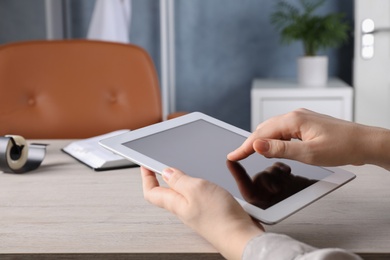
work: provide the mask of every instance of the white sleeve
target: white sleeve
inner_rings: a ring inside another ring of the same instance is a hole
[[[286,259],[303,260],[358,260],[362,259],[358,256],[345,250],[336,248],[318,249],[298,241],[288,236],[279,234],[269,233],[265,233],[265,234],[255,237],[249,241],[243,253],[242,260],[250,260],[254,259],[258,260],[267,259],[278,259],[282,260]]]

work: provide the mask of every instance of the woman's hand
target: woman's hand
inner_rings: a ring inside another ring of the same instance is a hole
[[[372,163],[387,168],[390,166],[390,131],[385,129],[366,126],[355,123],[334,118],[326,115],[320,114],[304,109],[298,109],[298,110],[279,116],[270,119],[260,124],[248,139],[237,149],[229,154],[227,158],[230,160],[235,161],[245,158],[251,154],[257,152],[269,158],[284,158],[296,160],[309,164],[325,166],[335,166],[348,164],[361,165],[367,163]],[[292,141],[294,138],[301,141]]]
[[[224,189],[214,184],[204,180],[190,177],[176,169],[170,168],[164,170],[163,175],[163,179],[168,183],[169,188],[161,187],[154,173],[141,166],[144,196],[146,200],[153,204],[166,209],[174,214],[187,225],[197,232],[212,244],[225,257],[229,259],[240,259],[246,244],[251,238],[264,232],[263,227],[252,219],[243,209],[235,199]]]

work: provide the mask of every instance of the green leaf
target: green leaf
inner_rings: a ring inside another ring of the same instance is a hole
[[[313,14],[324,2],[326,0],[300,0],[300,7],[294,6],[284,0],[280,0],[276,5],[275,12],[272,13],[270,18],[271,22],[281,34],[281,39],[283,43],[290,43],[294,41],[302,41],[304,46],[305,55],[314,56],[321,49],[333,47],[337,47],[348,40],[348,32],[350,29],[349,25],[344,20],[344,14],[340,13],[335,13],[321,16]]]

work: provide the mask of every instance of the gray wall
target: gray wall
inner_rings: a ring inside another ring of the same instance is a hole
[[[250,89],[252,79],[257,77],[276,78],[295,77],[296,65],[296,58],[302,54],[302,47],[299,42],[288,46],[280,44],[278,34],[270,24],[269,17],[277,1],[269,0],[176,0],[176,53],[177,79],[177,111],[200,111],[248,130],[250,126]],[[0,43],[34,39],[45,38],[44,15],[44,0],[0,0]],[[159,21],[159,0],[133,0],[133,17],[131,35],[132,42],[142,46],[150,53],[159,71],[160,60]],[[94,0],[68,0],[71,11],[71,38],[84,38],[86,33],[93,8]],[[326,52],[330,59],[329,73],[351,83],[353,39],[340,50],[330,50]],[[320,12],[340,11],[345,12],[353,27],[353,0],[327,0]]]
[[[45,15],[44,0],[0,0],[0,44],[9,42],[39,39],[43,39],[46,37],[45,28]]]

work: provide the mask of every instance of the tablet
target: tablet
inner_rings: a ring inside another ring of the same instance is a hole
[[[356,176],[342,169],[334,167],[325,168],[304,164],[296,161],[283,159],[268,159],[256,153],[238,162],[227,161],[227,154],[237,148],[246,140],[251,133],[214,118],[198,112],[189,114],[99,141],[102,146],[122,156],[159,174],[167,167],[177,168],[191,176],[205,179],[218,185],[229,191],[249,214],[260,221],[267,224],[275,224],[351,180]]]

